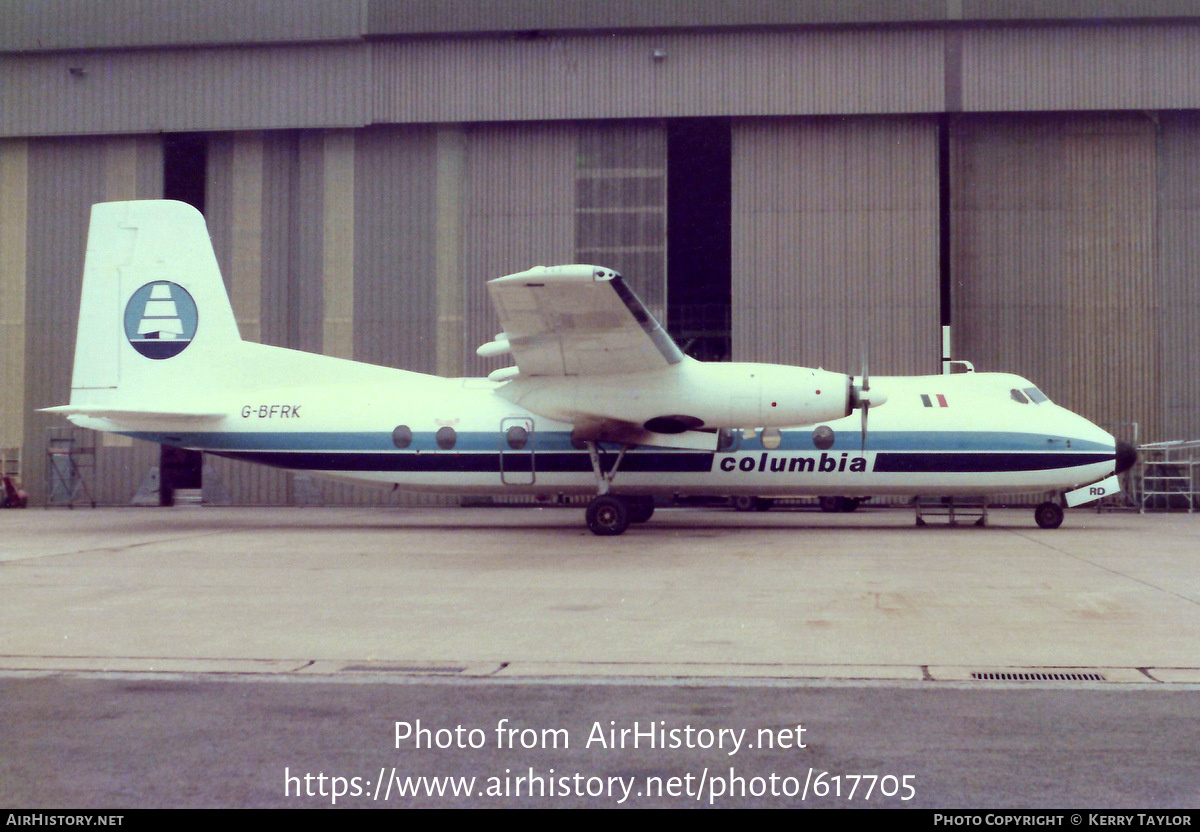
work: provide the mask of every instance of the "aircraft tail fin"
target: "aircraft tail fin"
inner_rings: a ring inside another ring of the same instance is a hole
[[[92,207],[84,269],[79,321],[72,377],[71,406],[57,409],[69,415],[111,413],[194,413],[205,410],[199,395],[220,386],[221,372],[228,372],[240,351],[240,335],[202,215],[189,205],[171,200],[100,203]]]

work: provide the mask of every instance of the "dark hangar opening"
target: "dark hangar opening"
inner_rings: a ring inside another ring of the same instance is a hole
[[[163,134],[163,198],[188,203],[203,213],[205,209],[205,198],[207,171],[207,135],[195,133]],[[160,446],[160,505],[168,506],[174,504],[174,492],[178,489],[198,489],[202,487],[203,456],[201,452],[165,446]]]
[[[163,134],[163,198],[186,202],[204,214],[207,168],[207,135],[199,133],[181,133],[177,134]]]
[[[729,360],[731,351],[730,319],[732,257],[731,234],[732,178],[732,144],[731,121],[727,118],[689,118],[668,120],[667,130],[668,206],[667,251],[668,330],[687,354],[702,360]]]

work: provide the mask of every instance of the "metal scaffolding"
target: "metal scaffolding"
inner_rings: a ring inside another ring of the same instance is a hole
[[[1140,445],[1137,472],[1139,510],[1156,509],[1187,508],[1189,513],[1194,511],[1200,498],[1200,440],[1180,440]]]
[[[72,509],[76,502],[82,502],[94,508],[96,504],[89,485],[95,470],[95,432],[81,428],[67,427],[55,427],[48,430],[46,449],[46,506],[65,506]]]

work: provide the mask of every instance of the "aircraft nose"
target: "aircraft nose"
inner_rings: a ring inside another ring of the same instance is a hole
[[[1116,473],[1121,474],[1128,470],[1137,462],[1138,456],[1136,448],[1130,443],[1123,441],[1118,441],[1116,447]]]

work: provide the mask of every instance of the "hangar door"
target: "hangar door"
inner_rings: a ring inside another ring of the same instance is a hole
[[[732,341],[734,359],[801,364],[857,374],[866,349],[872,374],[939,373],[940,336],[938,146],[936,119],[921,117],[833,118],[770,118],[734,120],[732,147]]]
[[[1156,126],[1144,115],[1053,115],[1039,116],[1008,115],[964,117],[952,127],[953,318],[960,356],[973,360],[978,370],[1002,370],[1026,375],[1057,402],[1099,423],[1140,422],[1143,440],[1157,436],[1161,420],[1157,347],[1160,296],[1156,276]]]

